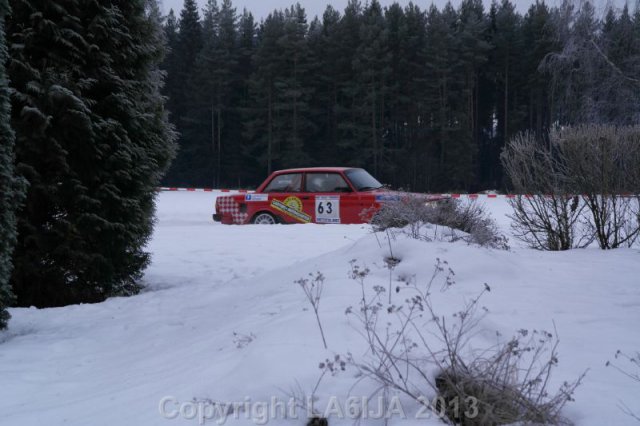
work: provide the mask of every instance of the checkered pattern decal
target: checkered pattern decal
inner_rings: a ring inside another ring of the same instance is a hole
[[[226,215],[231,215],[233,219],[234,224],[245,224],[248,218],[248,213],[241,213],[239,204],[231,197],[218,197],[216,200],[216,213]]]

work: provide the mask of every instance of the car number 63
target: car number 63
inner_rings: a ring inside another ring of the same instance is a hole
[[[335,224],[340,223],[340,196],[317,196],[315,201],[316,223],[326,223]]]

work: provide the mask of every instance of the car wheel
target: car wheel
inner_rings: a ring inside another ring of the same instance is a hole
[[[253,219],[252,223],[258,225],[274,225],[278,223],[277,219],[271,214],[269,213],[264,212],[262,213],[258,213]]]

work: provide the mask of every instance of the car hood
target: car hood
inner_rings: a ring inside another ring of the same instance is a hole
[[[411,192],[400,191],[384,189],[379,189],[370,192],[376,197],[376,201],[382,202],[389,201],[398,201],[407,197],[423,199],[428,202],[429,201],[436,201],[445,199],[450,198],[446,196]]]

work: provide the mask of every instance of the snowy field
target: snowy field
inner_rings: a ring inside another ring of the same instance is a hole
[[[204,424],[252,425],[265,423],[264,407],[275,399],[286,403],[293,388],[311,393],[320,375],[319,363],[338,354],[364,355],[367,347],[345,309],[358,303],[359,286],[348,277],[351,259],[370,269],[369,284],[388,284],[389,272],[382,259],[390,253],[387,243],[372,235],[366,226],[223,226],[210,221],[215,195],[204,193],[162,193],[159,197],[158,225],[150,247],[154,260],[145,277],[149,290],[136,297],[111,299],[104,303],[43,310],[13,308],[10,329],[0,334],[0,424],[9,426],[52,425],[197,425],[199,414],[214,418]],[[640,251],[627,249],[608,252],[592,249],[558,253],[537,252],[522,247],[511,238],[511,252],[490,250],[459,243],[430,243],[400,238],[393,242],[394,256],[402,259],[391,276],[395,283],[402,276],[424,281],[430,277],[437,258],[447,262],[455,272],[456,283],[444,294],[438,294],[437,307],[445,314],[457,311],[487,283],[492,289],[481,301],[489,311],[473,344],[488,347],[521,329],[553,331],[554,323],[560,336],[559,363],[552,377],[552,390],[590,370],[563,413],[577,425],[626,425],[639,424],[619,408],[623,404],[640,415],[640,384],[605,365],[619,349],[629,354],[640,350]],[[316,391],[321,403],[333,395],[343,402],[350,396],[369,396],[377,385],[355,377],[355,371],[350,369],[324,378]],[[315,318],[300,287],[293,281],[321,270],[325,278],[325,289],[319,310],[329,349],[324,349]],[[416,405],[402,398],[408,419],[392,416],[389,425],[438,425],[438,419],[415,419]],[[486,200],[487,207],[507,233],[508,227],[506,200]],[[247,403],[228,417],[219,417],[212,403]],[[277,414],[268,424],[305,425],[304,412],[296,419]],[[330,425],[353,425],[355,420],[331,418]],[[370,419],[360,424],[382,426],[385,421]]]

